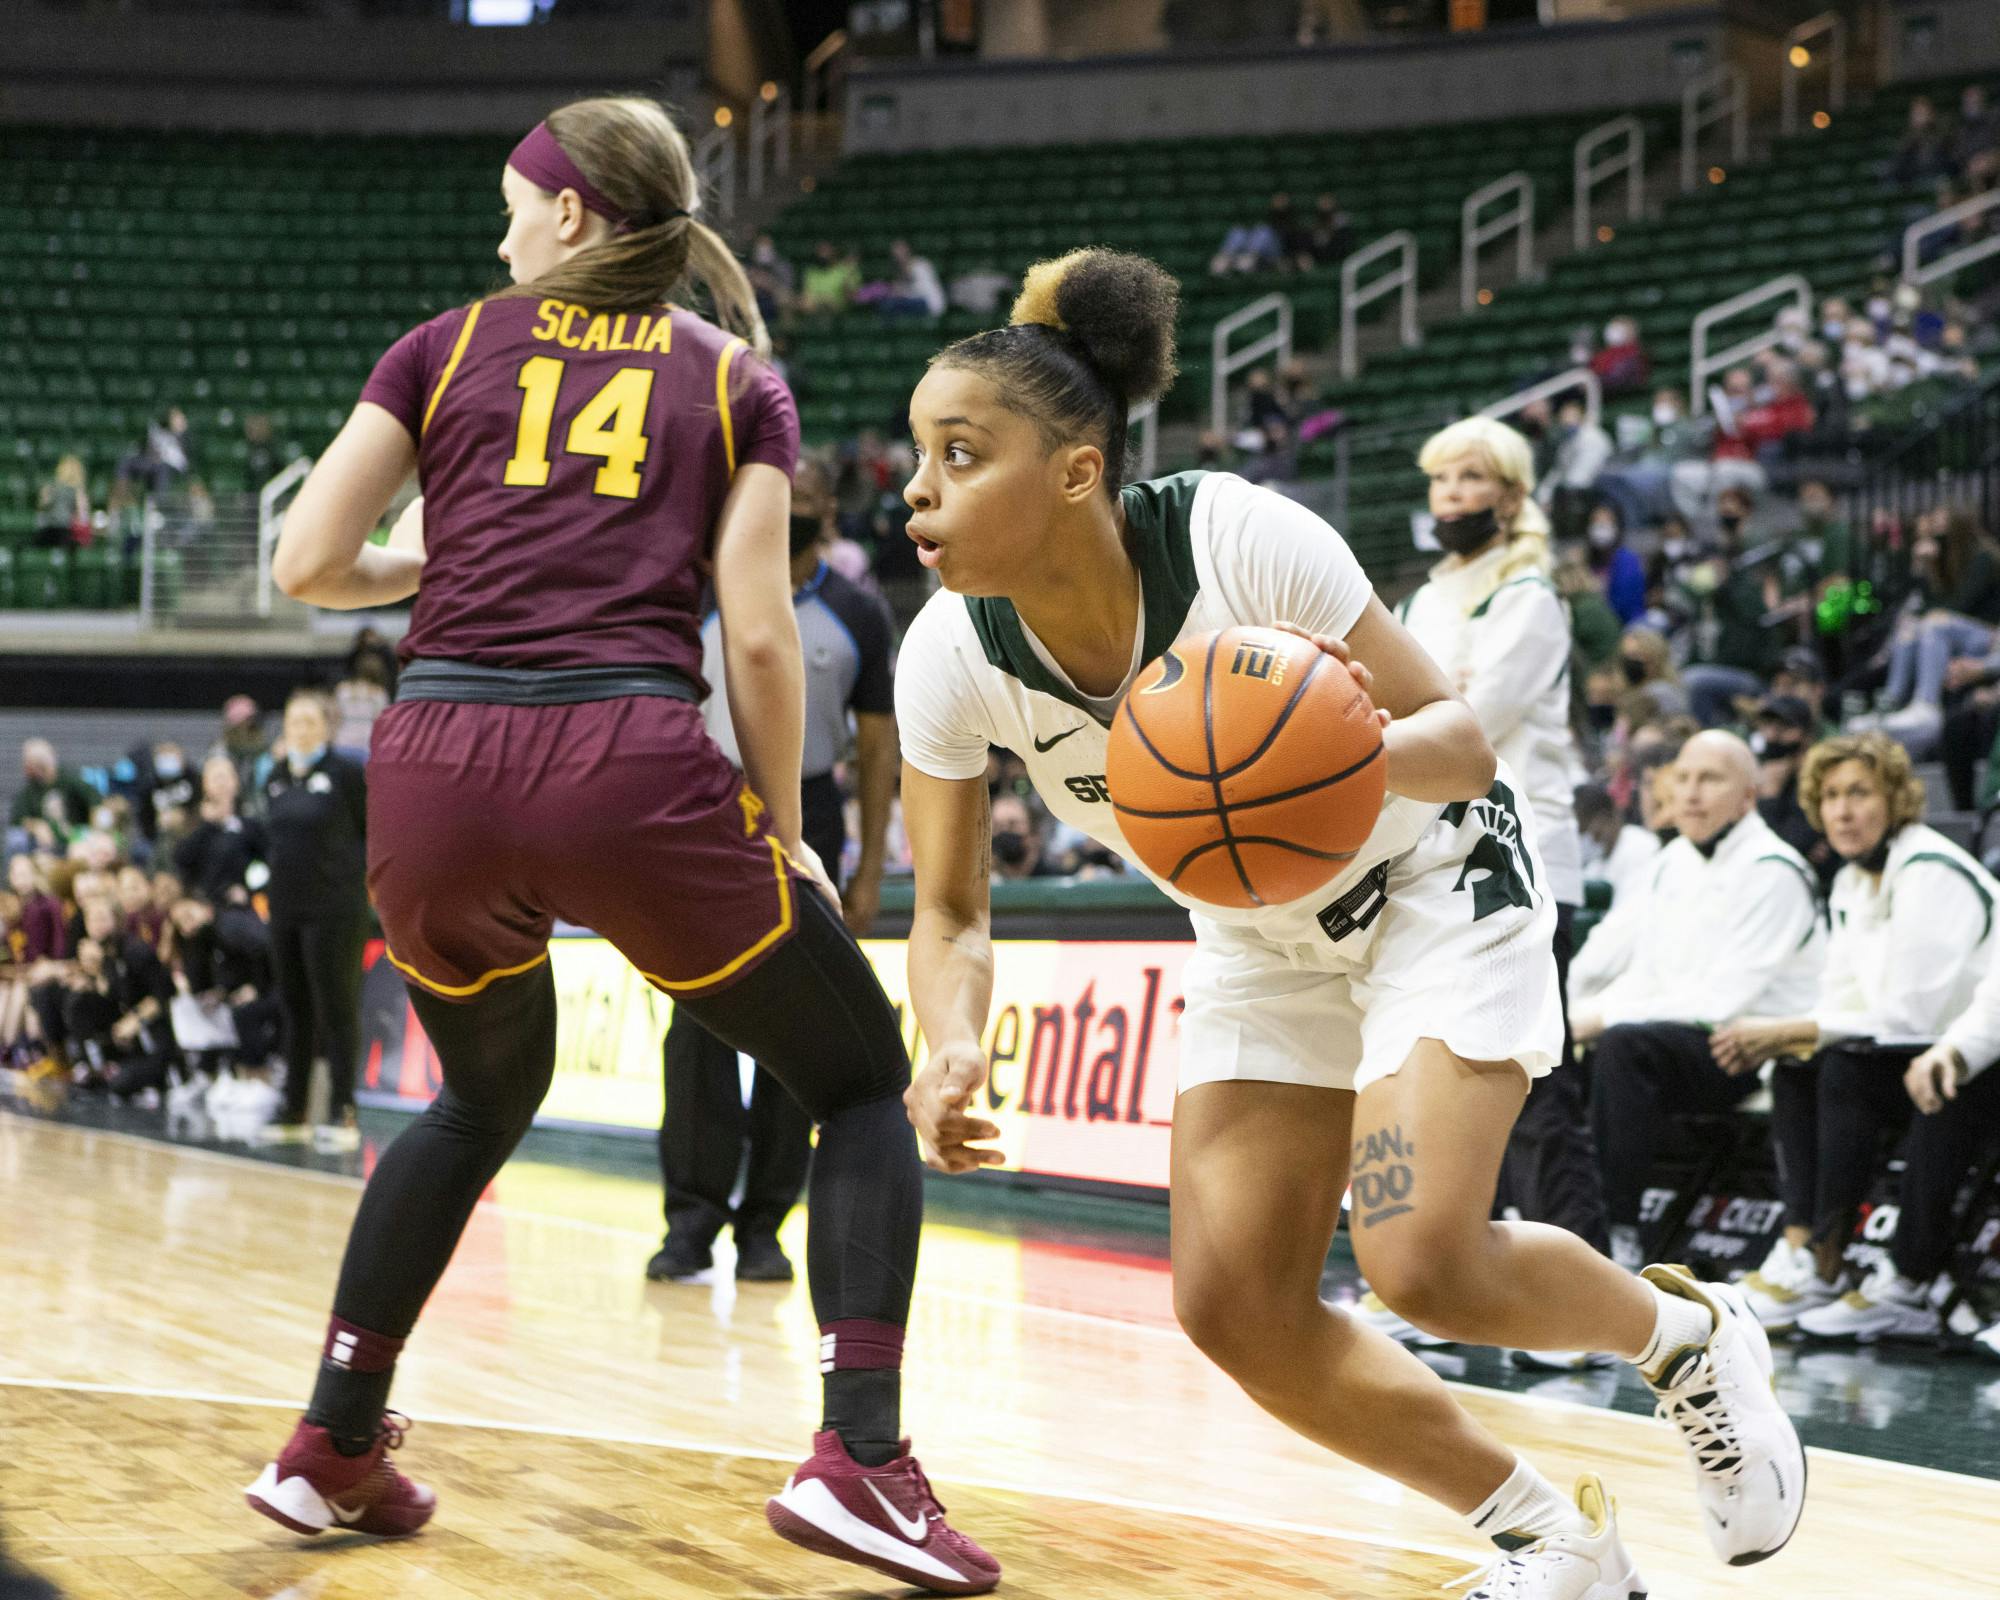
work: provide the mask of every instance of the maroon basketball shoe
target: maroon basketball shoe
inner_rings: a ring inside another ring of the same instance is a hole
[[[775,1533],[812,1552],[858,1564],[933,1593],[957,1595],[981,1594],[994,1589],[1002,1577],[999,1563],[970,1539],[950,1527],[926,1477],[904,1440],[896,1458],[881,1467],[865,1467],[852,1459],[834,1430],[817,1433],[812,1456],[795,1471],[782,1492],[767,1502],[767,1518]]]
[[[395,1470],[388,1453],[400,1447],[411,1423],[399,1414],[386,1411],[372,1448],[356,1458],[340,1454],[326,1429],[301,1420],[281,1454],[244,1493],[250,1507],[302,1536],[337,1528],[384,1537],[408,1536],[421,1530],[435,1512],[436,1494]]]

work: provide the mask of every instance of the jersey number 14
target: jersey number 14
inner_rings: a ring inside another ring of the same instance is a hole
[[[614,373],[581,408],[569,427],[565,447],[570,454],[600,457],[604,464],[597,470],[593,487],[596,495],[635,500],[641,487],[640,471],[650,446],[644,428],[655,372],[649,367],[625,367]],[[518,422],[515,452],[506,464],[504,481],[507,486],[537,488],[547,486],[551,469],[549,447],[553,418],[567,365],[561,359],[537,355],[524,362],[516,382],[524,394]]]

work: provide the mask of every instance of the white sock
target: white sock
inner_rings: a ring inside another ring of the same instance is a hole
[[[1589,1524],[1574,1503],[1564,1497],[1530,1464],[1518,1457],[1514,1472],[1468,1518],[1474,1530],[1508,1550],[1560,1533],[1589,1533]]]
[[[1657,1379],[1672,1357],[1689,1347],[1705,1345],[1714,1332],[1714,1317],[1707,1307],[1698,1301],[1665,1292],[1649,1283],[1656,1300],[1656,1323],[1650,1341],[1633,1364],[1649,1379]]]

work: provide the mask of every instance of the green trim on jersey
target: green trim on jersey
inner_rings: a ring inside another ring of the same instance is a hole
[[[1800,861],[1790,856],[1773,853],[1767,853],[1754,859],[1752,865],[1770,862],[1782,865],[1796,874],[1805,888],[1813,911],[1813,917],[1797,948],[1802,950],[1810,942],[1816,925],[1820,923],[1823,911],[1819,897],[1818,879]]]
[[[1164,652],[1179,635],[1199,588],[1192,546],[1192,513],[1196,493],[1206,472],[1193,470],[1126,487],[1121,494],[1128,541],[1141,577],[1144,609],[1141,662],[1150,662]],[[1045,665],[1028,641],[1012,602],[1002,597],[976,597],[964,601],[988,663],[1031,690],[1051,696],[1097,720],[1104,721]]]
[[[1964,862],[1940,851],[1920,851],[1912,854],[1902,864],[1903,870],[1918,862],[1933,862],[1943,865],[1960,874],[1978,897],[1984,914],[1985,923],[1982,942],[1992,934],[1994,915],[1993,897]]]
[[[1477,619],[1485,615],[1499,594],[1510,588],[1523,584],[1539,584],[1557,596],[1560,604],[1561,593],[1549,579],[1539,574],[1531,573],[1517,576],[1497,586],[1469,615],[1471,619]]]

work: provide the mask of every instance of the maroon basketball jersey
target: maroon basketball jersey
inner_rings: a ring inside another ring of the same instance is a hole
[[[360,396],[397,416],[418,442],[427,560],[402,655],[520,668],[664,665],[700,682],[701,571],[732,476],[745,463],[765,463],[792,473],[800,444],[795,404],[783,381],[741,341],[684,309],[604,314],[555,300],[518,297],[483,301],[445,313],[404,336],[383,356]]]

